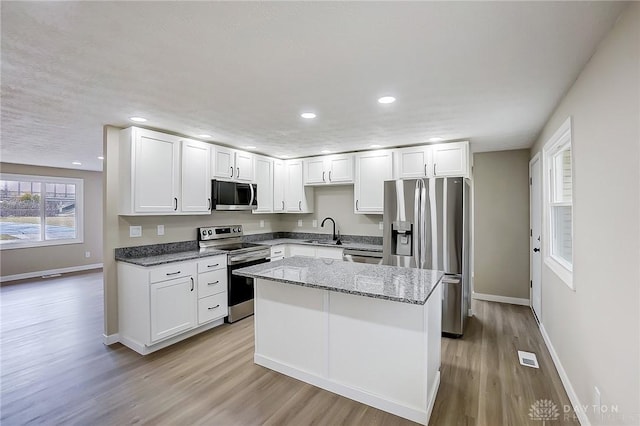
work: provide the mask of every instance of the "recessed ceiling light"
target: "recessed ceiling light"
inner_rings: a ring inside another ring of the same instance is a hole
[[[378,144],[373,144],[369,146],[372,148],[379,148],[382,146]]]
[[[443,140],[443,138],[439,137],[433,137],[428,140],[431,142],[438,142]]]
[[[256,149],[256,146],[244,146],[244,149]]]
[[[135,117],[130,117],[130,120],[136,122],[145,122],[148,120],[142,117],[133,116]]]
[[[104,160],[104,158],[105,157],[101,156],[96,157],[100,160]]]
[[[395,102],[396,98],[391,96],[385,96],[378,99],[378,102],[382,104],[389,104]]]
[[[199,135],[198,136],[198,137],[205,138],[211,138],[212,136],[208,134],[201,134]]]
[[[74,165],[82,165],[82,163],[77,161],[75,161],[71,163]]]
[[[299,115],[302,116],[300,117],[307,119],[311,119],[316,118],[316,114],[312,112],[305,112]]]
[[[327,150],[322,150],[321,153],[326,154],[328,154],[332,152],[333,151]]]

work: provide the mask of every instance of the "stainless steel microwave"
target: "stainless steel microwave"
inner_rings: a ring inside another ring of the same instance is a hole
[[[212,180],[212,210],[253,210],[257,208],[257,185],[250,183],[228,182],[229,181]]]

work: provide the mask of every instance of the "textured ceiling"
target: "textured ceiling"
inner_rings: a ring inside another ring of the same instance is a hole
[[[147,126],[191,136],[206,133],[215,141],[232,146],[255,145],[257,152],[273,155],[305,156],[319,154],[321,150],[346,151],[364,149],[373,144],[393,146],[426,142],[430,138],[469,139],[474,152],[529,147],[564,92],[568,89],[626,4],[613,2],[415,2],[407,3],[339,2],[1,2],[2,161],[73,168],[71,161],[82,161],[82,169],[101,170],[103,125],[130,126],[129,116],[147,117]],[[397,97],[396,104],[380,105],[375,100],[384,94]],[[302,120],[298,114],[307,110],[317,112],[316,120]]]

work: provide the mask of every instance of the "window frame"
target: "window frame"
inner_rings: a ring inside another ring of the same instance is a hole
[[[569,116],[545,144],[543,148],[543,167],[544,209],[543,217],[545,222],[543,226],[543,236],[544,262],[570,289],[575,291],[573,276],[574,230],[574,190],[575,186],[574,157],[572,138],[572,120]],[[571,248],[572,258],[571,262],[553,253],[553,245],[556,240],[555,236],[553,207],[571,206]],[[554,201],[556,179],[554,162],[556,155],[569,148],[571,152],[571,201]]]
[[[45,240],[35,241],[27,240],[19,242],[5,243],[0,243],[0,251],[7,250],[29,248],[52,246],[75,244],[80,244],[84,242],[84,208],[83,204],[84,192],[84,180],[80,178],[73,178],[50,176],[30,175],[7,173],[0,173],[0,180],[5,180],[27,182],[39,182],[41,185],[40,210],[41,224],[41,234],[45,239],[46,219],[46,213],[44,207],[46,196],[46,184],[72,184],[76,186],[75,193],[75,209],[76,231],[76,237],[72,239],[67,239]]]

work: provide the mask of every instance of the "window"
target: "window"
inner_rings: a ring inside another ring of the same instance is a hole
[[[572,280],[573,264],[573,212],[572,195],[573,189],[571,121],[569,117],[550,139],[543,149],[545,165],[545,217],[546,221],[545,230],[545,262],[570,288],[574,289]]]
[[[83,242],[82,211],[82,205],[83,183],[82,179],[3,174],[0,177],[0,249],[20,248],[62,244],[79,243]]]

